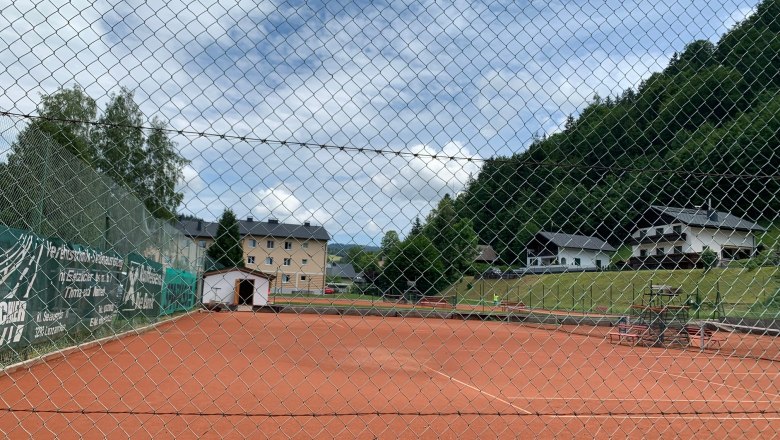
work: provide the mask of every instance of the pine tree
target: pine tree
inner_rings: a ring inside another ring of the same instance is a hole
[[[219,266],[225,268],[244,267],[243,254],[241,243],[241,238],[237,219],[231,208],[224,211],[219,221],[215,241],[207,250],[207,256],[215,263]]]

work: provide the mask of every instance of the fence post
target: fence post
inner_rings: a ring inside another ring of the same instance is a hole
[[[589,311],[592,312],[593,308],[593,287],[591,284],[590,289],[590,307]]]
[[[545,291],[545,287],[546,286],[542,285],[542,296],[541,301],[542,305],[542,309],[544,309],[544,298],[546,293]]]
[[[575,297],[575,289],[571,288],[570,288],[572,299],[571,311],[572,310],[576,310],[576,307],[577,301]]]

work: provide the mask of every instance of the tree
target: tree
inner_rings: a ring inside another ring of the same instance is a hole
[[[417,235],[404,241],[387,256],[385,264],[377,282],[378,287],[398,293],[406,291],[408,287],[407,282],[413,282],[416,290],[424,295],[433,295],[450,285],[445,276],[444,266],[441,255],[430,240],[423,235]]]
[[[80,86],[75,85],[71,88],[61,88],[49,95],[41,95],[41,101],[38,107],[38,115],[42,118],[33,120],[25,129],[25,131],[38,131],[49,136],[52,140],[86,163],[91,165],[95,158],[95,147],[90,141],[92,124],[95,120],[97,112],[96,102],[83,91]],[[18,139],[24,139],[21,134]]]
[[[453,283],[471,264],[478,253],[477,246],[477,237],[474,231],[470,220],[459,218],[455,209],[455,204],[450,196],[446,194],[435,209],[431,211],[421,233],[428,238],[441,255],[445,269],[446,280]]]
[[[165,129],[166,124],[160,119],[156,118],[151,122],[152,130],[146,140],[146,167],[148,174],[145,184],[147,196],[145,200],[146,207],[155,217],[170,220],[174,219],[177,208],[183,199],[183,194],[176,190],[176,186],[183,176],[181,169],[190,162],[179,155],[175,144],[169,137]]]
[[[708,272],[717,265],[718,256],[714,251],[707,247],[701,254],[700,259],[702,263],[704,269],[704,273]]]
[[[372,252],[368,252],[361,246],[352,246],[347,249],[347,253],[345,260],[351,264],[357,273],[364,271],[367,266],[375,260],[376,254]]]
[[[396,248],[400,245],[401,241],[396,231],[391,230],[386,233],[381,242],[381,248],[380,252],[382,256],[388,255]]]
[[[98,125],[93,132],[93,141],[97,149],[96,168],[118,183],[125,185],[141,199],[145,201],[147,194],[144,180],[148,173],[146,157],[144,146],[144,134],[141,126],[143,122],[143,116],[138,105],[134,102],[133,92],[123,86],[118,94],[112,94],[103,114],[98,120]]]
[[[214,243],[207,249],[206,255],[215,263],[219,266],[228,268],[237,267],[244,267],[243,254],[243,250],[241,244],[241,238],[237,218],[231,209],[227,209],[220,218]]]
[[[420,221],[419,217],[415,217],[415,219],[412,225],[412,227],[409,233],[408,237],[412,237],[418,235],[423,232],[422,231],[422,225]]]
[[[176,187],[182,177],[182,170],[189,162],[178,153],[176,145],[170,138],[166,130],[166,123],[160,118],[152,118],[150,131],[147,137],[142,128],[144,117],[131,90],[121,87],[119,94],[112,94],[104,112],[98,120],[98,124],[92,133],[91,139],[95,149],[95,168],[116,182],[125,186],[143,202],[147,208],[155,217],[168,220],[175,218],[176,209],[183,199],[183,194],[177,191]]]

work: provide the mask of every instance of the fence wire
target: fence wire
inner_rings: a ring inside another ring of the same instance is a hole
[[[95,3],[44,1],[0,3],[0,387],[0,433],[9,438],[110,436],[439,438],[540,437],[754,437],[779,430],[780,329],[780,0],[693,2],[412,2],[292,1],[220,3],[171,1],[162,4],[140,1]]]

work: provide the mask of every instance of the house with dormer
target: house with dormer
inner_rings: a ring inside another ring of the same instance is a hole
[[[590,270],[604,269],[610,264],[611,255],[615,252],[615,248],[599,238],[590,236],[540,231],[526,244],[527,268],[532,270],[539,269],[557,269],[561,271]]]
[[[632,255],[628,263],[633,269],[687,269],[701,266],[700,259],[702,253],[707,249],[711,249],[722,263],[732,260],[751,258],[758,250],[756,237],[767,230],[753,221],[739,217],[727,212],[715,210],[707,205],[694,209],[652,205],[633,222],[632,232],[627,244],[632,245]]]

